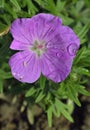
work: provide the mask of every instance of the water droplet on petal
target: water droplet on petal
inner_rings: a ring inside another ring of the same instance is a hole
[[[47,48],[51,48],[52,46],[52,44],[51,43],[47,43],[46,46]]]
[[[62,55],[60,52],[57,52],[56,55],[59,59]]]
[[[67,48],[69,55],[74,56],[75,56],[76,52],[77,52],[78,46],[75,44],[70,44]]]
[[[14,71],[13,73],[14,77],[16,74]]]
[[[24,60],[23,65],[25,68],[27,64]]]
[[[22,80],[23,78],[23,76],[19,76],[21,77],[18,79]]]
[[[19,79],[20,80],[22,80],[24,76],[20,76],[20,74],[18,73],[13,72],[13,75]]]

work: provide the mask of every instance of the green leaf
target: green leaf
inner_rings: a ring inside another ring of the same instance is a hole
[[[9,44],[11,43],[6,43],[8,42],[4,43],[0,49],[0,60],[2,57],[2,61],[4,58],[4,61],[9,52]]]
[[[11,72],[5,72],[2,70],[0,70],[0,79],[7,79],[12,78],[12,76]]]
[[[4,92],[3,91],[3,80],[0,79],[0,93]]]
[[[21,16],[26,18],[27,17],[31,17],[31,15],[27,12],[23,10],[19,12],[18,13],[18,17],[22,17]]]
[[[78,1],[77,1],[76,5],[76,9],[78,12],[81,11],[81,10],[84,6],[84,1],[80,0]]]
[[[12,19],[16,19],[17,18],[17,14],[16,13],[13,9],[12,7],[11,9],[11,5],[6,3],[5,4],[5,11],[8,13],[4,15],[6,15],[6,20],[10,22],[9,23],[10,25],[12,17],[14,18]],[[8,19],[8,20],[7,20],[7,19]]]
[[[0,0],[0,8],[4,8],[5,0]]]
[[[89,40],[86,38],[84,38],[80,40],[80,43],[81,45],[87,42]]]
[[[68,113],[65,109],[61,108],[64,110],[61,110],[61,111],[64,116],[65,118],[66,116],[66,120],[67,119],[71,122],[73,122],[73,118],[70,116],[69,111]]]
[[[60,82],[60,87],[58,89],[57,94],[61,96],[59,97],[64,97],[65,94],[66,96],[66,93],[65,88],[66,90],[65,85],[63,81],[61,84]]]
[[[36,2],[40,5],[42,5],[42,0],[35,0],[35,2]]]
[[[27,0],[25,1],[28,9],[28,14],[32,15],[31,16],[35,15],[35,14],[38,10],[34,4],[33,4],[32,0]]]
[[[77,65],[79,68],[79,66],[82,67],[89,67],[90,65],[90,48],[89,48],[84,47],[80,49],[77,54],[76,58],[74,60],[74,65]]]
[[[60,12],[63,10],[66,3],[66,1],[57,0],[56,7],[57,11]]]
[[[42,90],[37,97],[35,101],[36,103],[39,102],[44,98],[45,95]]]
[[[47,115],[48,123],[49,127],[52,127],[52,113],[53,109],[52,111],[52,106],[50,106],[47,111]]]
[[[45,85],[46,79],[42,74],[40,77],[40,87],[44,89]]]
[[[9,26],[2,23],[0,23],[0,36],[2,36],[8,33],[9,31],[10,26],[9,28]]]
[[[90,96],[90,91],[89,93],[86,89],[85,91],[85,87],[81,85],[77,85],[76,88],[77,88],[79,93],[84,94],[82,95]]]
[[[54,0],[47,0],[49,1],[45,0],[45,4],[44,8],[51,12],[52,14],[56,14],[57,13],[55,5]]]
[[[45,98],[46,102],[49,101],[50,97],[51,99],[51,94],[52,93],[48,92],[46,97]]]
[[[68,17],[61,14],[58,15],[62,18],[63,24],[68,25],[69,25],[75,21],[73,19]]]
[[[10,1],[17,9],[19,12],[21,9],[21,8],[17,0],[10,0]]]
[[[90,23],[87,23],[79,32],[77,35],[80,39],[83,39],[88,31],[90,26]]]
[[[71,115],[73,113],[74,109],[74,102],[72,100],[68,99],[67,102],[68,111]]]
[[[79,106],[81,106],[81,104],[78,98],[78,93],[77,93],[74,85],[73,84],[69,84],[67,87],[67,93],[68,97],[72,100]]]
[[[77,54],[74,60],[74,64],[77,64],[83,56],[83,55],[86,50],[86,48],[84,47],[80,49]]]
[[[6,13],[2,14],[4,15],[0,14],[0,20],[1,18],[0,22],[2,20],[6,25],[10,25],[11,21],[11,16],[8,12]],[[7,9],[6,8],[6,10],[7,10]],[[8,19],[8,20],[7,21],[7,19]]]
[[[32,96],[36,91],[37,90],[33,87],[29,89],[25,95],[27,97]]]
[[[90,71],[89,70],[85,68],[80,67],[76,69],[77,73],[88,76],[90,77]]]
[[[56,97],[55,100],[55,105],[54,103],[55,107],[54,114],[56,111],[56,116],[59,117],[61,113],[60,108],[61,107],[60,104],[59,99],[58,101]]]
[[[55,106],[57,105],[52,105],[52,109],[54,114],[56,117],[60,117],[61,113],[60,110]]]
[[[33,125],[34,123],[34,116],[33,109],[31,107],[27,107],[27,116],[29,123]]]
[[[84,1],[88,8],[89,7],[90,9],[90,0],[84,0]]]
[[[67,119],[71,122],[73,122],[73,120],[71,116],[70,117],[70,113],[69,113],[67,104],[62,103],[61,101],[56,98],[55,100],[57,105],[56,105],[58,109],[66,118]]]

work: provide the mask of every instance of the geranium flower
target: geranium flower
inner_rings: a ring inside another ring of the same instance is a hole
[[[14,21],[11,26],[10,30],[12,35],[14,39],[11,44],[10,48],[14,50],[20,50],[10,58],[9,64],[11,68],[12,74],[16,79],[22,82],[32,83],[39,79],[41,73],[49,79],[50,79],[55,82],[60,82],[64,80],[69,74],[71,70],[73,59],[75,56],[77,50],[78,50],[80,42],[78,38],[71,28],[67,26],[63,26],[62,24],[62,20],[58,17],[48,14],[41,13],[37,15],[36,15],[31,18],[19,18]]]

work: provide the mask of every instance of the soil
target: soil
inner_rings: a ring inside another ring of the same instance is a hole
[[[16,97],[6,96],[2,94],[0,96],[0,130],[90,130],[90,99],[89,97],[83,96],[79,99],[81,99],[82,106],[80,107],[75,106],[75,107],[74,111],[72,115],[74,119],[74,123],[71,123],[64,118],[63,116],[59,118],[53,117],[53,124],[52,128],[49,128],[48,125],[46,115],[42,110],[42,109],[35,105],[34,108],[34,118],[28,118],[27,113],[27,105],[24,101],[22,104],[20,97],[21,96]],[[28,113],[31,114],[32,117],[32,111]]]

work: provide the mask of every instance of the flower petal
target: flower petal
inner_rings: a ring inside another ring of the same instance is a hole
[[[48,49],[52,48],[50,49],[60,49],[58,50],[65,52],[63,53],[68,53],[70,56],[75,57],[75,56],[80,44],[80,40],[79,39],[73,31],[72,29],[66,26],[61,26],[61,27],[57,29],[60,31],[57,31],[55,30],[54,34],[49,35],[48,38],[46,45],[47,50]]]
[[[74,32],[70,27],[66,26],[62,26],[60,33],[61,31],[60,35],[61,33],[61,38],[63,38],[63,41],[66,43],[64,44],[68,44],[68,45],[72,43],[73,44],[77,44],[78,48],[80,44],[80,41],[76,34]],[[65,38],[62,37],[64,36]]]
[[[69,74],[71,70],[73,58],[69,58],[71,57],[67,54],[62,53],[64,52],[59,52],[57,49],[56,53],[54,49],[53,51],[51,51],[48,53],[43,55],[41,60],[42,66],[42,74],[48,78],[55,82],[60,82],[64,80]]]
[[[26,43],[26,44],[22,42],[15,40],[13,40],[10,46],[10,49],[17,50],[28,50],[26,49],[30,46]]]
[[[19,18],[15,20],[12,24],[10,30],[15,40],[20,41],[24,43],[32,44],[32,37],[30,32],[30,28],[34,27],[33,26],[33,23],[31,19],[29,18]],[[33,31],[32,32],[33,34]]]
[[[25,51],[21,52],[19,52],[13,55],[10,59],[9,64],[11,68],[12,73],[15,78],[22,82],[32,83],[36,81],[40,76],[41,70],[39,61],[36,57],[34,53]]]
[[[36,27],[35,25],[36,30],[39,40],[43,40],[46,39],[46,38],[49,34],[54,32],[55,29],[59,27],[62,23],[62,20],[60,18],[53,15],[49,14],[40,13],[40,14],[33,16],[32,19],[35,23],[36,21]]]
[[[11,26],[10,30],[15,40],[16,41],[21,42],[18,44],[23,43],[26,45],[27,43],[30,47],[31,44],[32,46],[35,40],[43,41],[41,40],[45,41],[48,36],[52,34],[53,34],[53,33],[62,23],[61,19],[58,17],[54,16],[50,14],[47,14],[41,13],[37,15],[36,15],[31,18],[19,18],[14,21]],[[18,48],[17,46],[16,48],[16,44],[17,43],[13,42],[13,46],[12,48],[18,50]],[[19,49],[19,50],[23,50],[21,49]],[[15,46],[14,44],[15,43]]]

